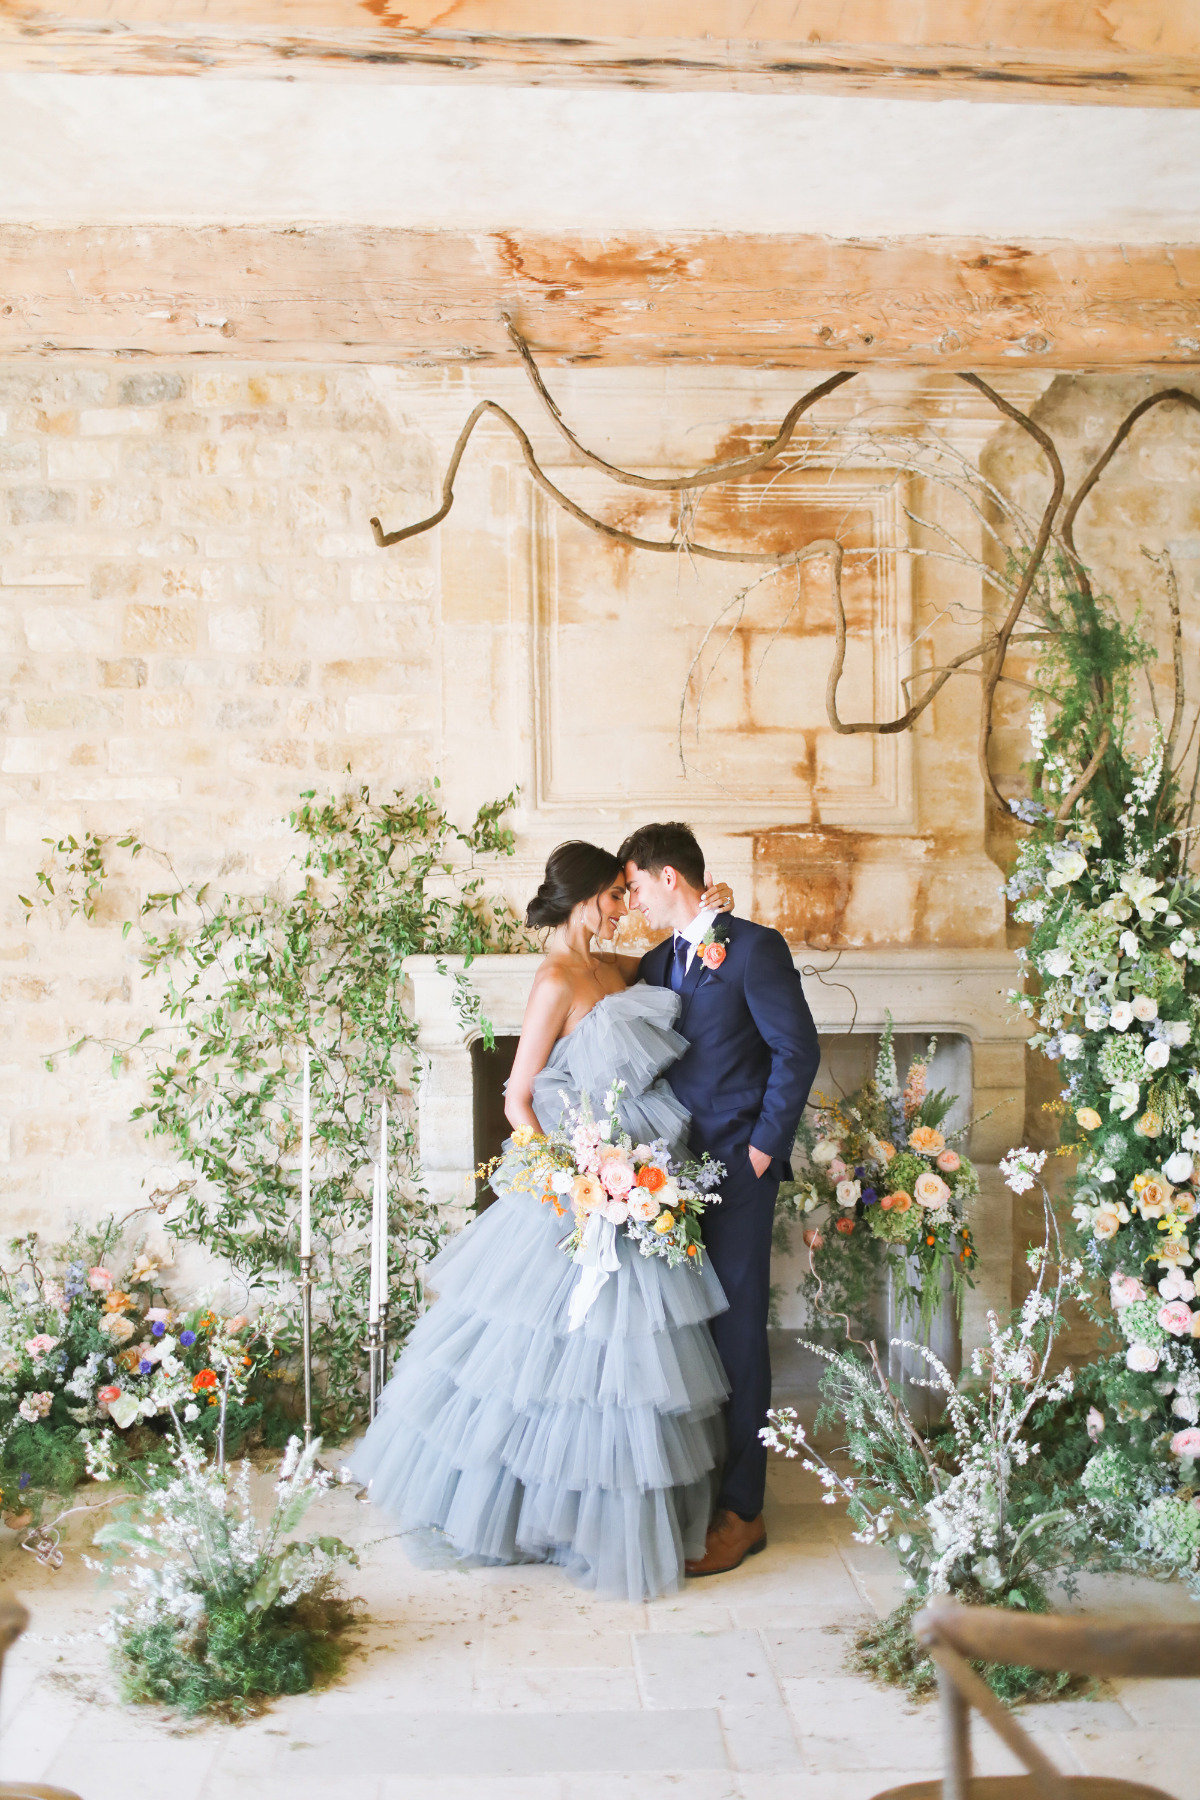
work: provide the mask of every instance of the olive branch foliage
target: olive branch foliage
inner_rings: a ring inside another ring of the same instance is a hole
[[[302,1062],[306,1045],[311,1051],[315,1405],[325,1438],[346,1432],[361,1415],[373,1160],[378,1157],[380,1102],[389,1100],[389,1290],[391,1342],[401,1344],[423,1305],[421,1267],[441,1240],[438,1216],[421,1187],[411,1089],[421,1078],[416,1022],[405,1007],[404,959],[415,953],[465,957],[528,946],[518,920],[487,894],[487,870],[477,859],[512,855],[513,833],[502,821],[516,794],[485,804],[465,830],[451,823],[434,795],[397,793],[378,801],[361,785],[327,797],[306,791],[288,821],[301,843],[283,875],[265,894],[220,894],[173,876],[170,886],[147,894],[123,932],[140,932],[143,974],[161,986],[161,1017],[133,1045],[111,1047],[114,1073],[145,1057],[146,1093],[131,1110],[150,1136],[167,1139],[190,1176],[180,1182],[165,1228],[226,1264],[255,1300],[282,1308],[285,1322],[278,1341],[294,1368],[299,1346],[297,1275]],[[130,834],[114,841],[89,833],[85,843],[53,841],[40,901],[94,919],[115,848],[159,856]],[[456,976],[459,1018],[492,1041],[466,974]],[[84,1037],[68,1053],[99,1041]]]

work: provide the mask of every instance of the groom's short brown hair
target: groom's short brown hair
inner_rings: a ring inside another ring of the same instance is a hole
[[[686,824],[678,822],[648,824],[635,830],[622,844],[617,854],[622,864],[631,862],[638,868],[657,875],[670,865],[692,887],[700,891],[705,887],[705,859],[695,836]]]

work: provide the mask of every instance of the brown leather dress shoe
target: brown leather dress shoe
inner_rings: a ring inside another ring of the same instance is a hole
[[[701,1577],[728,1572],[738,1568],[747,1557],[766,1549],[767,1538],[762,1514],[749,1523],[732,1511],[723,1510],[718,1512],[708,1530],[704,1555],[699,1559],[685,1562],[685,1574],[689,1577]]]

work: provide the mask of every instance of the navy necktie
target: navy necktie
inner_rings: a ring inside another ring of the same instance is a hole
[[[687,969],[687,962],[690,945],[684,937],[677,935],[674,944],[674,953],[669,985],[677,994],[681,991]]]

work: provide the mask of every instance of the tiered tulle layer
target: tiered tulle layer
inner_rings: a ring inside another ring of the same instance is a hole
[[[713,1271],[642,1258],[630,1240],[619,1238],[620,1270],[609,1278],[578,1331],[567,1331],[567,1307],[579,1271],[556,1246],[566,1224],[532,1195],[510,1192],[478,1218],[431,1265],[428,1278],[439,1299],[417,1326],[353,1464],[356,1475],[371,1484],[371,1499],[409,1528],[438,1527],[462,1555],[499,1563],[539,1558],[561,1564],[575,1581],[606,1596],[639,1600],[677,1587],[684,1557],[701,1554],[721,1455],[725,1378],[706,1324],[726,1304]]]

